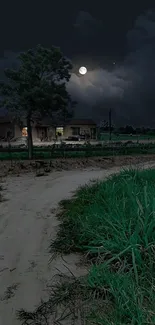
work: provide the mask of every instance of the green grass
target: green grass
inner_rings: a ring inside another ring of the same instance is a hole
[[[132,141],[133,140],[144,140],[153,139],[151,140],[155,139],[155,135],[134,135],[130,136],[129,134],[121,134],[117,136],[117,135],[112,133],[111,136],[111,140],[115,141],[128,140]],[[100,137],[100,140],[105,141],[109,141],[109,133],[105,133],[107,132],[103,133]]]
[[[32,313],[22,310],[18,313],[18,317],[22,322],[22,324],[30,324],[34,325],[51,324],[51,316],[54,315],[57,307],[62,316],[55,320],[55,324],[63,324],[63,319],[66,318],[69,325],[72,315],[79,324],[91,325],[95,324],[100,325],[151,325],[155,324],[155,170],[146,170],[140,171],[132,170],[125,170],[119,174],[112,176],[104,182],[97,182],[92,185],[88,185],[79,189],[72,200],[65,200],[60,203],[62,209],[59,218],[61,222],[57,237],[54,241],[51,242],[50,250],[52,254],[68,254],[74,252],[81,252],[88,264],[89,268],[88,275],[77,279],[73,276],[68,278],[62,274],[62,280],[55,285],[51,285],[51,294],[47,302],[42,302],[40,306]]]
[[[89,252],[95,253],[95,247],[103,246],[102,250],[111,251],[111,245],[114,245],[115,249],[112,253],[118,254],[121,248],[122,251],[131,244],[131,234],[136,225],[138,233],[144,224],[137,223],[147,216],[147,227],[150,220],[154,221],[154,217],[155,199],[154,195],[155,187],[155,170],[137,171],[132,170],[122,172],[121,174],[112,176],[105,182],[98,182],[91,186],[86,186],[78,191],[76,196],[73,200],[61,202],[64,209],[62,217],[65,223],[65,225],[67,221],[69,234],[72,226],[71,232],[72,236],[69,235],[69,243],[67,239],[64,244],[63,233],[58,236],[58,241],[62,239],[62,243],[65,247],[66,252],[71,252],[72,248],[85,251],[88,245]],[[114,238],[110,236],[107,242],[107,230],[111,229],[112,226]],[[68,238],[66,234],[66,228],[63,224],[59,231],[64,231],[64,234]],[[121,244],[118,235],[121,229],[123,230]],[[144,235],[145,240],[145,228],[140,236]],[[138,220],[135,216],[139,216]],[[105,237],[103,241],[103,233]],[[57,241],[53,243],[56,245]],[[98,252],[98,247],[96,252]]]
[[[64,209],[63,213],[59,216],[62,221],[57,239],[51,243],[51,252],[63,253],[80,252],[87,254],[87,256],[93,264],[90,269],[89,273],[85,280],[85,295],[91,291],[96,293],[92,301],[92,305],[96,306],[95,301],[98,293],[98,300],[103,305],[98,308],[91,306],[87,315],[87,324],[103,324],[110,325],[115,324],[124,325],[130,324],[134,325],[155,324],[155,261],[154,257],[155,251],[155,170],[138,171],[130,170],[114,176],[105,182],[99,182],[91,186],[87,186],[80,189],[74,199],[70,201],[62,202]],[[111,308],[105,313],[100,310],[108,305]],[[81,299],[85,298],[81,290]]]
[[[120,145],[119,149],[108,147],[103,148],[101,147],[97,149],[99,150],[93,150],[92,146],[88,147],[87,149],[83,148],[82,147],[80,151],[65,151],[67,150],[63,149],[60,151],[57,150],[53,151],[49,149],[49,150],[40,149],[34,150],[34,159],[44,159],[65,158],[75,158],[82,157],[80,158],[86,157],[109,156],[126,155],[130,155],[151,154],[155,154],[155,145],[153,144],[140,144],[136,147],[127,147],[124,145]],[[23,151],[19,152],[11,152],[13,153],[5,152],[0,152],[0,160],[27,160],[28,158],[28,152],[26,151]]]

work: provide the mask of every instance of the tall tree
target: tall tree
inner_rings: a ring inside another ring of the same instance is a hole
[[[33,154],[32,123],[33,119],[37,117],[41,117],[49,115],[51,116],[56,115],[66,115],[68,108],[72,103],[71,98],[66,88],[66,84],[70,78],[70,72],[72,68],[72,64],[68,59],[64,57],[59,48],[53,47],[49,49],[43,48],[40,44],[35,48],[31,49],[24,53],[21,53],[18,58],[19,62],[19,66],[17,70],[9,69],[5,70],[6,81],[0,83],[0,94],[2,97],[1,106],[6,107],[12,114],[15,119],[19,121],[24,118],[27,124],[28,138],[28,143],[29,159],[31,159]]]

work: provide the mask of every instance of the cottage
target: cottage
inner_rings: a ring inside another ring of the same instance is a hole
[[[60,136],[62,139],[66,139],[70,137],[76,137],[80,136],[84,138],[95,139],[96,139],[96,128],[97,128],[96,124],[93,120],[89,119],[71,119],[71,120],[66,123],[66,124],[58,126],[55,127],[55,132],[56,136]]]
[[[89,119],[71,119],[65,123],[54,125],[48,120],[45,119],[39,122],[37,121],[32,124],[32,132],[33,140],[37,141],[38,140],[42,140],[51,141],[56,138],[66,139],[70,137],[80,136],[84,138],[96,139],[96,128],[97,130],[96,124],[93,120]],[[16,138],[23,137],[27,136],[27,127],[23,123],[19,126],[8,117],[0,117],[0,140],[7,140],[8,136],[12,138]]]

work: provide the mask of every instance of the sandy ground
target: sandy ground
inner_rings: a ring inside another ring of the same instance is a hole
[[[37,178],[32,174],[26,174],[19,176],[10,176],[5,179],[4,186],[5,190],[3,193],[7,201],[0,203],[0,325],[19,325],[20,323],[16,318],[16,310],[22,308],[32,310],[39,303],[41,298],[46,298],[48,295],[48,285],[53,281],[52,277],[60,271],[68,274],[68,271],[62,258],[58,258],[49,264],[50,257],[48,252],[50,240],[55,238],[58,226],[58,222],[55,216],[59,201],[66,198],[69,198],[78,187],[94,179],[103,179],[112,173],[120,171],[120,167],[114,167],[107,170],[95,169],[90,168],[85,170],[54,172],[46,176]],[[77,276],[83,274],[88,270],[77,267],[79,256],[75,255],[71,255],[65,258],[67,267]],[[155,162],[145,163],[140,167],[155,167]]]

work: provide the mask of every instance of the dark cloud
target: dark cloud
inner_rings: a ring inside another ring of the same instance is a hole
[[[154,126],[155,122],[155,69],[155,14],[153,11],[149,11],[145,14],[138,16],[132,29],[128,31],[126,37],[128,53],[122,62],[113,66],[112,68],[105,69],[103,61],[99,67],[88,70],[88,73],[82,78],[75,73],[73,73],[69,84],[69,90],[72,94],[81,104],[81,111],[79,104],[77,114],[81,114],[85,105],[87,108],[87,114],[95,116],[99,119],[107,114],[107,107],[112,107],[116,123],[120,123],[125,122],[135,124],[151,125]],[[87,20],[85,20],[85,29],[87,30],[86,26],[87,24]],[[94,18],[89,19],[94,23]]]
[[[155,104],[155,92],[154,88],[155,82],[155,12],[149,11],[144,15],[139,16],[136,21],[133,29],[128,32],[127,38],[129,53],[124,62],[124,67],[133,73],[134,78],[131,78],[131,87],[124,94],[124,101],[129,103],[131,108],[130,111],[131,118],[137,117],[137,122],[141,123],[150,124],[154,125],[155,121],[155,112],[154,108]]]
[[[79,103],[76,109],[76,116],[95,117],[98,121],[108,117],[108,109],[111,107],[113,111],[113,117],[116,124],[128,123],[140,125],[155,126],[155,92],[154,88],[155,82],[155,14],[151,10],[143,14],[138,15],[134,22],[131,18],[132,23],[127,26],[124,22],[127,18],[122,18],[123,24],[119,25],[121,19],[117,11],[113,10],[107,18],[104,10],[102,19],[102,13],[93,16],[93,11],[88,12],[84,9],[76,12],[73,20],[67,25],[68,35],[62,43],[59,41],[57,45],[68,50],[64,51],[73,61],[74,67],[71,79],[68,85],[68,89],[72,95]],[[17,52],[4,52],[4,57],[0,62],[0,72],[2,77],[4,67],[15,67],[17,63],[16,58]],[[89,72],[83,77],[79,77],[77,72],[81,65],[87,66]],[[126,54],[123,57],[119,54],[121,51]],[[50,45],[54,44],[52,37]],[[116,60],[116,65],[112,65],[114,60]],[[61,35],[61,30],[58,34]],[[30,44],[27,48],[31,47]]]
[[[89,37],[96,36],[97,31],[98,32],[101,32],[103,28],[103,22],[96,19],[89,13],[84,11],[80,11],[77,16],[76,19],[76,23],[75,21],[74,28],[78,31],[76,32],[80,33],[81,37]]]

